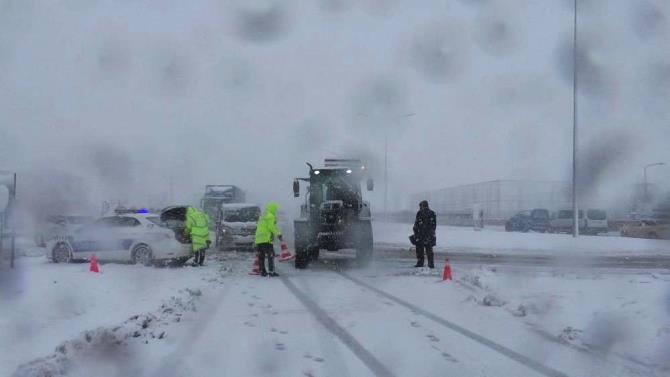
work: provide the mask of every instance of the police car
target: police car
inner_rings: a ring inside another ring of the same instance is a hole
[[[178,240],[176,232],[165,226],[158,215],[146,213],[124,213],[100,218],[85,226],[66,235],[57,237],[47,243],[47,256],[55,263],[66,263],[76,260],[84,260],[89,259],[95,254],[98,260],[129,262],[148,266],[158,262],[174,261],[182,264],[191,257],[191,244],[183,240]]]

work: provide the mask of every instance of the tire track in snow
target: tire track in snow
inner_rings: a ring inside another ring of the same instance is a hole
[[[564,373],[546,366],[517,352],[491,340],[454,323],[446,320],[438,316],[410,303],[368,284],[341,271],[333,270],[339,275],[360,286],[378,294],[425,317],[481,344],[539,373],[548,377],[569,377]]]
[[[308,295],[299,290],[287,277],[281,275],[281,280],[284,284],[295,296],[314,316],[316,320],[320,323],[330,332],[334,335],[377,376],[393,377],[394,375],[388,368],[366,349],[348,332],[343,328],[311,299]]]
[[[212,299],[207,299],[205,303],[201,303],[199,320],[189,324],[191,330],[186,337],[182,338],[175,349],[163,358],[164,362],[156,371],[149,373],[150,376],[155,377],[170,376],[177,368],[182,361],[180,356],[186,354],[201,339],[207,328],[207,324],[217,320],[217,315],[224,300],[223,300],[231,288],[231,284],[222,284],[223,286],[216,296]]]

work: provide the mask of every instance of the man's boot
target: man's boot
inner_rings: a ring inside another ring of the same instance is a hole
[[[431,251],[427,253],[428,265],[428,266],[430,269],[434,269],[434,255],[432,251],[431,249]]]
[[[417,268],[425,266],[424,265],[424,253],[422,247],[417,245],[416,251],[417,261],[416,265],[413,267]]]
[[[268,269],[270,276],[277,276],[274,270],[275,270],[274,261],[274,253],[270,252],[269,254],[268,252]]]
[[[268,275],[265,265],[265,256],[263,252],[261,252],[258,254],[258,258],[260,270],[260,275],[265,277],[266,276]]]

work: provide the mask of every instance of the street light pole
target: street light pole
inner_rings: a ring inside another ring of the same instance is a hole
[[[577,134],[577,87],[578,83],[577,76],[578,63],[577,54],[577,0],[574,0],[573,36],[573,145],[572,178],[573,222],[573,237],[577,237],[579,234],[579,223],[577,195],[577,143],[578,139]]]
[[[384,144],[384,206],[383,221],[387,223],[388,217],[387,219],[388,189],[388,127],[385,127],[384,137],[385,135]],[[394,117],[395,121],[401,118],[407,118],[411,117],[415,115],[415,113],[407,113]]]
[[[387,220],[387,212],[388,190],[388,128],[385,129],[384,152],[384,207],[383,220],[386,224]]]
[[[384,188],[383,211],[383,221],[386,222],[387,221],[388,201],[388,126],[384,125]],[[415,115],[415,113],[407,113],[391,117],[393,120],[397,120],[401,118],[407,118],[411,117]],[[356,115],[363,117],[370,117],[370,115],[365,113],[359,113]]]
[[[644,184],[643,182],[644,188],[643,186],[644,194],[644,199],[645,203],[649,203],[648,186],[647,173],[647,169],[654,166],[658,166],[665,165],[665,163],[663,162],[656,162],[658,163],[653,163],[645,165],[643,171],[644,169]]]

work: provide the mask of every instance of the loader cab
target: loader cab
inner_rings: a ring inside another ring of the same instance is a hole
[[[345,208],[349,208],[358,209],[361,204],[362,198],[360,181],[360,177],[353,173],[352,169],[341,169],[324,169],[314,170],[310,175],[310,206],[315,207],[319,207],[323,202],[334,201],[341,201]]]
[[[366,179],[366,189],[371,192],[374,188],[374,183],[372,179],[363,177],[368,173],[363,166],[359,171],[353,168],[331,168],[328,167],[319,169],[311,169],[309,178],[294,179],[293,186],[294,197],[300,197],[300,179],[309,183],[306,190],[305,203],[301,212],[308,212],[311,210],[318,210],[325,202],[342,202],[342,206],[346,209],[360,210],[363,205],[361,182]]]

